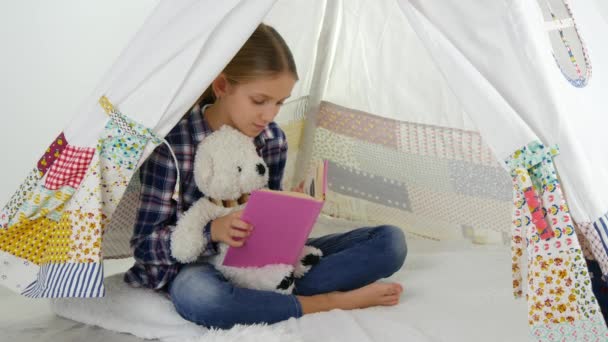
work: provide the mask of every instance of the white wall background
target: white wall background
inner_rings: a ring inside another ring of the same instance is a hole
[[[104,73],[112,64],[159,0],[104,0],[90,1],[68,0],[0,0],[0,106],[0,143],[3,153],[0,175],[0,207],[4,205],[42,155],[44,151],[75,113],[76,108],[93,89]]]
[[[608,2],[604,0],[595,0],[597,6],[600,11],[600,12],[604,19],[605,20],[608,22]]]

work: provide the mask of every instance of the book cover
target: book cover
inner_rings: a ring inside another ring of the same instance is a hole
[[[326,184],[327,164],[324,160],[313,174],[312,189],[316,183],[316,196],[300,193],[266,190],[257,190],[252,193],[240,219],[253,225],[254,229],[243,246],[237,248],[229,247],[222,265],[237,267],[259,267],[271,264],[295,264],[323,207]]]

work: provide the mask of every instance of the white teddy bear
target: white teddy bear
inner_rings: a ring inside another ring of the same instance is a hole
[[[252,191],[267,186],[268,180],[268,170],[263,160],[257,153],[251,138],[228,126],[222,126],[220,129],[206,137],[197,147],[194,165],[194,179],[200,191],[205,195],[192,205],[178,220],[171,237],[171,251],[174,258],[183,264],[197,261],[206,243],[203,236],[202,230],[209,221],[226,215],[234,211],[244,208],[246,199]],[[218,243],[219,254],[205,260],[214,265],[227,279],[237,286],[254,289],[274,291],[279,293],[288,294],[292,293],[294,286],[294,278],[302,277],[322,256],[321,250],[311,246],[304,246],[300,260],[295,266],[280,264],[246,268],[223,266],[223,261],[229,246],[223,243]]]

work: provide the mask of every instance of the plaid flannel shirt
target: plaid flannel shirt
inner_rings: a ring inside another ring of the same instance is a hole
[[[163,144],[157,147],[140,168],[141,191],[139,208],[133,234],[130,243],[136,263],[125,273],[124,280],[132,286],[167,291],[169,283],[175,278],[182,265],[171,256],[171,233],[179,212],[184,212],[196,201],[204,195],[198,189],[193,179],[193,164],[197,145],[213,131],[202,115],[203,108],[195,105],[190,112],[184,116],[165,138],[169,143],[177,158],[180,175],[180,195],[178,201],[172,199],[177,176],[174,161],[167,146]],[[276,123],[272,122],[254,140],[258,154],[263,158],[269,169],[269,189],[280,190],[287,155],[287,140],[284,133]],[[215,243],[211,242],[209,223],[202,231],[208,242],[204,249],[202,256],[212,255],[217,252]]]

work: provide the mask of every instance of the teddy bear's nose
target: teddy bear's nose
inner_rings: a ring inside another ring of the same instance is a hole
[[[262,176],[264,175],[266,171],[266,167],[262,164],[260,163],[259,162],[256,166],[258,174]]]

